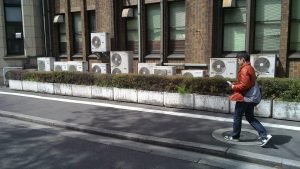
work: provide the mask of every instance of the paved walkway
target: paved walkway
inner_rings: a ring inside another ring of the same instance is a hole
[[[51,125],[103,135],[148,143],[155,144],[216,155],[269,165],[272,166],[300,168],[300,153],[299,149],[300,145],[300,122],[283,121],[271,119],[259,119],[267,126],[267,130],[274,136],[266,148],[261,148],[257,139],[257,135],[250,125],[243,123],[242,141],[238,143],[232,142],[225,142],[222,138],[224,134],[230,132],[232,124],[231,115],[180,109],[175,109],[145,105],[79,98],[24,92],[11,91],[5,88],[0,88],[0,115],[44,124]]]

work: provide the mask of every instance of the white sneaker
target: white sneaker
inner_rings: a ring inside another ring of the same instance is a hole
[[[236,139],[231,136],[224,136],[224,139],[230,141],[239,142],[239,139]]]
[[[260,142],[262,142],[260,146],[262,147],[266,145],[270,140],[272,137],[272,135],[268,134],[266,138],[262,139],[262,141]]]

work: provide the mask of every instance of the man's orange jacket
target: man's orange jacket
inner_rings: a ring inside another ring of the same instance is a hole
[[[242,102],[244,101],[244,95],[255,83],[256,77],[254,68],[253,68],[249,62],[245,62],[240,68],[238,72],[238,78],[237,76],[238,81],[235,83],[233,83],[233,88],[232,88],[234,92],[233,95],[229,96],[229,99],[233,101],[237,101]]]

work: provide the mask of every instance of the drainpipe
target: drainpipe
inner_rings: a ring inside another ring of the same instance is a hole
[[[141,33],[141,27],[142,29],[141,20],[141,1],[143,0],[137,0],[138,4],[138,59],[139,63],[143,62],[142,51],[141,52],[142,47],[142,43],[140,42],[142,42]]]
[[[52,17],[51,13],[50,8],[51,10],[50,0],[47,0],[47,16],[48,26],[48,30],[49,46],[49,55],[50,57],[54,57],[53,52],[53,39],[54,37],[52,35],[52,26],[51,26],[53,21],[51,15]]]
[[[44,45],[45,55],[47,58],[49,54],[48,53],[48,45],[47,41],[48,43],[48,38],[46,28],[47,28],[46,23],[46,18],[45,9],[46,7],[45,0],[42,0],[42,4],[43,20],[43,25],[44,41]]]
[[[164,44],[165,46],[164,39],[165,35],[164,34],[164,18],[165,12],[164,5],[165,7],[164,3],[164,0],[160,0],[160,14],[161,12],[160,19],[161,27],[160,40],[161,38],[160,43],[160,65],[163,66],[164,64]]]

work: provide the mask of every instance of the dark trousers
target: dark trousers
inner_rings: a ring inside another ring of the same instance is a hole
[[[238,139],[240,136],[242,124],[242,119],[243,113],[245,113],[246,119],[258,133],[261,138],[266,138],[267,134],[267,132],[266,130],[263,126],[254,116],[254,103],[242,102],[236,102],[234,116],[233,128],[232,137],[236,139]]]

